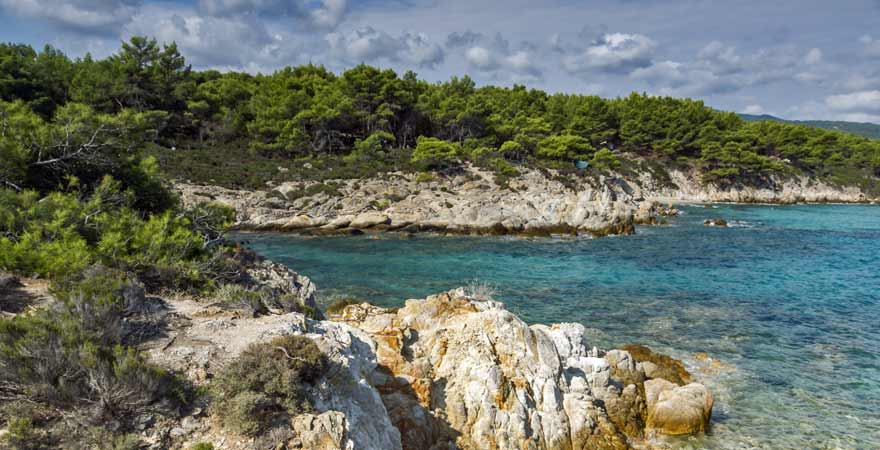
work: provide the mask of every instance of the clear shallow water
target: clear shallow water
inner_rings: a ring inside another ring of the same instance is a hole
[[[643,227],[633,236],[592,239],[538,239],[417,236],[412,238],[392,235],[333,238],[310,238],[278,234],[243,234],[236,236],[264,255],[287,264],[316,281],[324,302],[337,295],[351,295],[389,306],[401,305],[404,298],[418,298],[479,279],[496,284],[499,298],[528,323],[579,322],[590,328],[597,345],[607,348],[636,341],[681,358],[716,395],[712,435],[673,442],[677,448],[835,448],[880,449],[880,206],[748,206],[720,205],[714,208],[683,207],[685,214],[664,227]],[[731,229],[703,227],[703,218],[722,217],[731,222]],[[715,363],[696,355],[705,351]]]

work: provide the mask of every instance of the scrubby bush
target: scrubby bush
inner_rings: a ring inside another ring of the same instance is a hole
[[[201,205],[184,211],[171,210],[147,216],[135,209],[135,194],[110,177],[105,177],[99,186],[82,199],[77,192],[55,192],[42,197],[34,191],[15,192],[8,189],[0,190],[0,268],[27,275],[36,274],[48,277],[63,278],[81,271],[92,263],[100,263],[134,273],[152,289],[169,288],[198,288],[209,282],[200,271],[200,265],[210,258],[216,243],[231,220],[231,210],[215,204]]]
[[[589,155],[593,153],[594,149],[590,142],[585,138],[575,135],[552,135],[540,141],[537,148],[536,155],[542,158],[555,159],[562,160],[589,159]]]
[[[271,292],[252,290],[244,286],[236,284],[227,284],[220,287],[215,294],[216,301],[222,305],[229,308],[242,310],[254,317],[265,314],[269,311],[266,304],[266,299],[271,296]]]
[[[199,442],[189,447],[189,450],[215,450],[215,448],[213,444],[205,442]]]
[[[335,315],[339,314],[348,306],[355,305],[368,302],[352,298],[340,298],[331,303],[325,310],[326,314],[331,315]]]
[[[429,172],[421,172],[416,176],[415,181],[418,183],[427,183],[432,182],[437,180],[437,178],[433,173]]]
[[[614,170],[621,166],[621,162],[610,150],[603,148],[596,152],[590,160],[590,166],[603,171]]]
[[[456,164],[459,151],[459,146],[450,142],[435,138],[423,137],[419,137],[412,158],[412,163],[422,164],[425,168],[435,170],[441,170],[446,169]]]
[[[185,386],[173,375],[148,363],[133,349],[123,346],[124,331],[122,317],[140,306],[143,300],[139,289],[115,271],[97,269],[78,280],[53,288],[60,300],[54,307],[0,321],[0,379],[4,380],[0,387],[3,398],[26,399],[59,408],[87,412],[85,420],[98,422],[112,417],[121,420],[161,402],[169,409],[155,408],[168,411],[187,399]]]
[[[288,420],[292,416],[311,410],[311,405],[305,395],[305,385],[318,379],[326,370],[326,358],[312,340],[301,336],[283,336],[266,343],[253,344],[225,367],[213,384],[213,388],[216,394],[215,413],[224,427],[237,433],[254,436],[271,427],[274,422]]]
[[[35,427],[32,419],[25,417],[16,417],[9,420],[6,427],[7,433],[0,437],[0,448],[6,448],[18,450],[35,450],[45,448],[43,441],[44,437],[40,430]]]

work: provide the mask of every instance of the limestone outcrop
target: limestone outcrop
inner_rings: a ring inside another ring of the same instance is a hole
[[[869,196],[855,186],[841,186],[801,175],[784,177],[776,176],[747,183],[743,182],[725,185],[701,183],[701,174],[693,170],[669,169],[667,177],[658,178],[649,173],[643,173],[627,182],[631,188],[635,197],[667,203],[710,203],[714,202],[787,204],[802,203],[865,203],[879,200]]]
[[[643,439],[648,411],[645,395],[645,371],[628,352],[619,350],[603,352],[591,347],[586,339],[584,327],[577,324],[527,325],[495,301],[470,299],[461,289],[419,300],[409,300],[402,309],[388,310],[364,304],[349,306],[340,315],[331,318],[367,332],[376,343],[378,370],[371,382],[381,393],[392,422],[401,431],[403,449],[624,449]],[[666,420],[674,423],[674,413],[668,413],[664,397],[655,404],[657,432],[683,429],[664,425]]]
[[[585,328],[578,324],[528,325],[496,302],[460,289],[418,300],[408,300],[402,309],[386,309],[366,304],[350,305],[328,320],[312,320],[299,313],[269,315],[255,318],[218,308],[208,303],[184,299],[169,299],[164,310],[168,325],[167,334],[144,348],[152,361],[188,375],[196,384],[203,384],[251,344],[265,342],[279,335],[297,334],[312,338],[328,359],[330,369],[306,391],[315,410],[292,418],[288,433],[262,437],[259,448],[348,450],[531,449],[623,449],[644,447],[653,434],[677,435],[705,431],[711,414],[712,394],[695,382],[684,386],[646,375],[645,363],[624,350],[601,351],[589,344]],[[209,405],[182,419],[170,432],[146,431],[145,436],[154,448],[185,448],[195,442],[213,442],[218,448],[234,450],[257,448],[254,440],[229,434],[203,412]]]
[[[492,173],[471,167],[449,178],[420,181],[415,174],[394,173],[383,177],[360,180],[335,180],[324,183],[333,186],[333,193],[321,192],[312,196],[297,196],[316,183],[285,183],[267,191],[239,191],[210,186],[200,186],[178,183],[176,187],[185,203],[215,201],[235,207],[239,227],[245,229],[295,231],[316,234],[335,234],[366,230],[428,231],[467,234],[522,234],[526,235],[585,234],[590,235],[625,234],[632,233],[638,206],[627,190],[612,178],[580,179],[576,184],[566,183],[536,170],[525,170],[505,188],[495,184]]]

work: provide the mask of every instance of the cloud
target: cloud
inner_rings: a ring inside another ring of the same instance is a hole
[[[11,12],[15,15],[44,20],[65,28],[91,34],[115,34],[128,22],[141,6],[141,0],[0,0],[0,7]]]
[[[864,45],[864,52],[867,56],[872,57],[876,57],[880,58],[880,39],[874,39],[869,35],[865,35],[860,38],[860,42]]]
[[[252,71],[268,71],[282,65],[299,63],[298,58],[302,54],[303,48],[302,42],[293,35],[271,32],[260,22],[252,19],[242,18],[204,16],[185,9],[172,9],[156,7],[147,7],[133,18],[132,22],[125,27],[124,34],[129,35],[145,35],[154,36],[161,42],[176,42],[188,61],[199,67],[232,68],[242,68]]]
[[[431,68],[443,62],[445,58],[445,53],[439,45],[431,42],[426,34],[407,31],[396,37],[371,27],[364,27],[346,34],[340,33],[330,33],[325,36],[325,40],[329,47],[330,53],[337,59],[344,63],[375,62],[401,62]]]
[[[596,71],[619,74],[620,73],[628,74],[634,70],[650,66],[657,46],[653,40],[641,34],[605,33],[584,47],[573,52],[567,51],[562,46],[556,47],[563,50],[562,66],[569,73],[581,74]]]
[[[804,58],[804,62],[809,65],[816,65],[821,63],[823,59],[823,52],[817,48],[813,48],[806,54]]]
[[[335,29],[343,19],[347,11],[347,0],[323,0],[319,1],[301,0],[199,0],[199,10],[208,15],[218,17],[239,17],[243,15],[254,15],[268,18],[285,19],[294,19],[309,27],[323,29]]]
[[[514,48],[499,34],[489,37],[481,33],[469,31],[451,33],[447,36],[446,47],[451,51],[460,52],[469,69],[473,70],[497,80],[518,82],[535,81],[542,79],[543,75],[535,60],[536,45],[528,42],[522,42]]]
[[[679,61],[658,61],[644,67],[637,68],[630,73],[630,79],[643,81],[669,95],[700,96],[727,94],[749,88],[778,82],[795,80],[812,83],[822,83],[826,78],[819,69],[822,57],[820,49],[812,49],[804,55],[803,51],[793,47],[783,47],[767,49],[757,49],[750,53],[740,53],[736,47],[716,41],[712,41],[701,49],[693,60]]]
[[[474,45],[485,38],[484,35],[468,30],[464,32],[455,32],[451,33],[447,36],[446,45],[447,48],[452,49],[467,47]]]
[[[860,91],[847,94],[836,95],[830,96],[825,99],[825,104],[833,110],[837,111],[863,113],[880,113],[880,90],[871,90],[867,91]]]
[[[750,104],[744,108],[743,113],[748,114],[757,115],[761,115],[766,114],[766,110],[759,104]]]

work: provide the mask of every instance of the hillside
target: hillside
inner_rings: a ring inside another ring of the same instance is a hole
[[[867,123],[840,121],[808,120],[804,121],[794,120],[788,120],[765,114],[761,115],[739,114],[739,116],[748,121],[769,121],[801,125],[814,128],[844,132],[873,139],[880,139],[880,125],[872,123]]]
[[[0,182],[7,186],[31,186],[45,192],[68,183],[71,176],[84,188],[95,188],[112,167],[95,170],[77,162],[99,146],[114,146],[124,155],[145,148],[174,179],[236,187],[264,188],[267,181],[283,181],[363,178],[394,171],[447,175],[468,163],[493,172],[501,185],[528,169],[557,170],[564,176],[591,178],[647,163],[659,168],[693,167],[702,183],[717,185],[761,184],[771,177],[805,176],[876,191],[880,169],[880,141],[786,123],[745,120],[733,113],[715,111],[698,100],[632,94],[618,98],[548,93],[518,85],[511,87],[481,86],[466,76],[439,83],[427,83],[412,72],[402,74],[362,64],[338,74],[316,65],[286,67],[269,75],[193,70],[173,43],[163,45],[151,39],[135,36],[113,55],[99,60],[89,57],[73,60],[50,46],[39,52],[25,45],[0,44],[0,112],[7,117]]]

